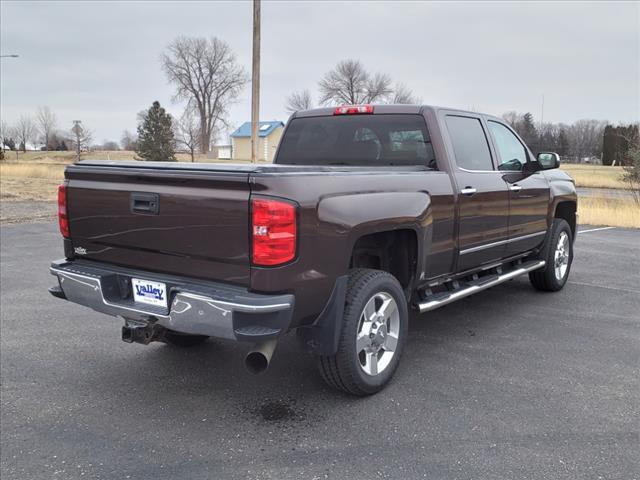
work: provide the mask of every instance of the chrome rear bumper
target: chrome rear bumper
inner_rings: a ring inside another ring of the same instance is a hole
[[[174,331],[187,334],[203,335],[234,340],[255,342],[277,337],[288,330],[294,305],[294,295],[265,295],[252,293],[240,287],[229,285],[161,275],[143,271],[136,271],[84,261],[70,261],[62,260],[51,263],[50,272],[59,280],[59,288],[50,289],[53,295],[106,314],[132,320],[157,324]],[[131,278],[140,278],[165,283],[170,304],[168,308],[134,303],[131,297]]]

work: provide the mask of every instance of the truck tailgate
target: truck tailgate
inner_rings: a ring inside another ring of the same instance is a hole
[[[148,166],[142,167],[118,164],[98,165],[94,162],[88,165],[74,165],[67,168],[67,199],[71,240],[77,256],[124,266],[170,274],[248,285],[250,272],[249,253],[249,174],[246,169],[222,168],[218,170],[207,168],[189,170],[181,166]]]

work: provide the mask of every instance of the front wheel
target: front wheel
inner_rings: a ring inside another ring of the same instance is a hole
[[[407,302],[399,282],[389,272],[367,269],[358,269],[351,272],[348,284],[342,327],[337,354],[330,356],[318,356],[318,364],[322,377],[330,386],[358,396],[370,395],[379,391],[390,381],[398,365],[408,331],[408,313]]]
[[[530,282],[537,290],[546,291],[558,291],[563,288],[568,278],[573,258],[573,245],[572,232],[567,222],[562,219],[555,219],[550,234],[549,241],[544,250],[543,258],[546,262],[545,269],[533,271],[529,274]]]

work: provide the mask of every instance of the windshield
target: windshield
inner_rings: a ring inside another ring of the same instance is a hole
[[[436,165],[433,150],[423,116],[410,114],[381,114],[377,115],[343,115],[294,118],[288,126],[281,142],[275,164],[314,165],[385,166],[395,165],[404,166],[420,165],[435,169]]]

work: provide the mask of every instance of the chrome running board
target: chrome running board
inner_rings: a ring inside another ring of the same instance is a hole
[[[469,282],[464,286],[459,289],[433,295],[431,299],[428,298],[421,303],[416,304],[421,314],[422,313],[433,310],[466,297],[517,277],[521,275],[545,267],[545,260],[537,260],[523,263],[519,265],[513,270],[503,273],[489,276],[488,278],[480,278],[477,280]]]

